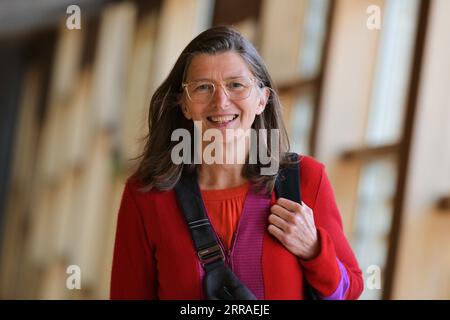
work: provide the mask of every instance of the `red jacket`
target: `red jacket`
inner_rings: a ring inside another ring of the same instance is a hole
[[[203,299],[202,280],[203,271],[196,254],[188,227],[178,205],[174,190],[164,192],[154,191],[142,193],[138,189],[141,185],[135,181],[130,180],[126,183],[118,216],[111,280],[111,299]],[[348,283],[344,295],[344,299],[358,299],[363,289],[363,281],[361,271],[343,232],[341,218],[336,204],[331,186],[326,175],[324,165],[309,157],[303,156],[300,163],[301,187],[302,200],[313,210],[321,248],[318,257],[308,261],[303,261],[289,252],[283,245],[266,231],[263,238],[262,267],[265,299],[304,299],[305,280],[320,297],[327,297],[332,295],[342,283],[343,275],[340,268],[345,268]],[[273,193],[272,202],[277,201]]]

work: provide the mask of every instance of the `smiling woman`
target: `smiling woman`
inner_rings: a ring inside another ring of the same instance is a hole
[[[149,112],[149,134],[139,167],[126,183],[118,218],[111,284],[111,299],[306,299],[357,299],[361,293],[363,281],[359,267],[342,229],[341,218],[323,165],[312,158],[288,153],[289,145],[281,114],[281,106],[268,71],[258,53],[251,43],[230,27],[216,27],[205,31],[190,42],[180,55],[171,72],[152,97]],[[241,151],[232,163],[174,161],[172,155],[177,143],[171,138],[180,128],[191,135],[191,155],[204,154],[209,145],[195,143],[197,129],[214,130],[219,133],[256,131],[257,135],[225,134],[220,151],[227,155],[239,144]],[[265,163],[259,153],[255,161],[251,161],[253,150],[263,147],[270,159]],[[268,174],[263,170],[275,163],[280,170]]]
[[[255,79],[245,62],[238,53],[230,51],[213,55],[207,54],[199,54],[193,58],[187,72],[185,88],[187,94],[183,94],[181,103],[184,115],[187,119],[202,122],[202,127],[209,129],[218,129],[222,131],[226,129],[249,129],[257,116],[263,112],[271,91],[261,82]],[[223,139],[226,144],[246,142],[240,141]],[[240,156],[245,158],[246,152]]]
[[[172,132],[179,128],[184,128],[194,137],[194,121],[201,121],[203,130],[218,129],[225,133],[225,129],[275,129],[279,131],[279,155],[288,152],[288,139],[281,115],[281,109],[279,100],[273,89],[274,85],[264,64],[254,46],[232,28],[212,28],[192,40],[180,55],[171,72],[152,97],[149,110],[149,133],[142,160],[135,174],[143,183],[146,190],[154,188],[161,190],[170,190],[175,186],[184,170],[191,172],[198,169],[195,164],[186,163],[182,166],[174,164],[170,150],[176,145],[171,139]],[[247,164],[240,168],[232,166],[225,175],[233,179],[230,184],[239,185],[250,179],[272,190],[276,176],[260,175],[263,164],[259,163]],[[288,162],[284,159],[279,157],[272,160],[283,165]],[[201,184],[208,174],[200,175]],[[271,141],[271,132],[269,131],[266,138]],[[225,144],[223,148],[232,148],[231,144]],[[215,181],[225,181],[216,176]],[[267,153],[272,154],[269,144]],[[222,187],[212,184],[210,188]],[[208,147],[202,144],[202,148]]]

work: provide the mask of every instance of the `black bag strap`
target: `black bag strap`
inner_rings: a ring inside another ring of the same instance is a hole
[[[280,169],[275,184],[275,190],[277,198],[282,197],[301,204],[300,178],[299,162],[298,158],[298,154],[294,153],[288,153],[287,156],[291,163],[287,167]]]
[[[275,190],[277,198],[282,197],[301,204],[301,194],[300,179],[301,181],[299,165],[298,154],[294,153],[288,153],[287,156],[290,160],[291,164],[286,167],[281,169],[276,180],[275,185]],[[315,296],[314,291],[305,279],[305,298],[312,300]]]
[[[224,254],[213,231],[205,210],[197,180],[196,172],[189,174],[183,174],[179,182],[175,187],[175,191],[189,228],[199,258],[203,266],[210,264],[218,260],[224,260],[225,258]]]

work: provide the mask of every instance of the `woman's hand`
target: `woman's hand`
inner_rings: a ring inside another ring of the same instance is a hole
[[[293,254],[304,260],[308,260],[312,259],[318,255],[320,250],[317,232],[314,221],[313,212],[303,201],[301,205],[293,201],[283,198],[279,198],[276,203],[271,208],[271,213],[268,219],[269,222],[268,231],[275,237]]]

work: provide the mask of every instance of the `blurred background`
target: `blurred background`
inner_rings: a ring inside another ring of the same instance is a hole
[[[0,0],[0,299],[107,299],[117,213],[125,180],[133,170],[145,136],[149,101],[155,89],[167,75],[184,46],[200,32],[213,25],[232,24],[252,41],[261,53],[276,83],[294,151],[314,156],[326,165],[343,219],[345,232],[358,258],[365,281],[364,299],[450,299],[450,0],[173,0],[121,1],[93,0]],[[81,289],[68,289],[66,281],[70,275],[69,265],[79,266],[81,271]],[[77,12],[81,21],[77,29]]]

